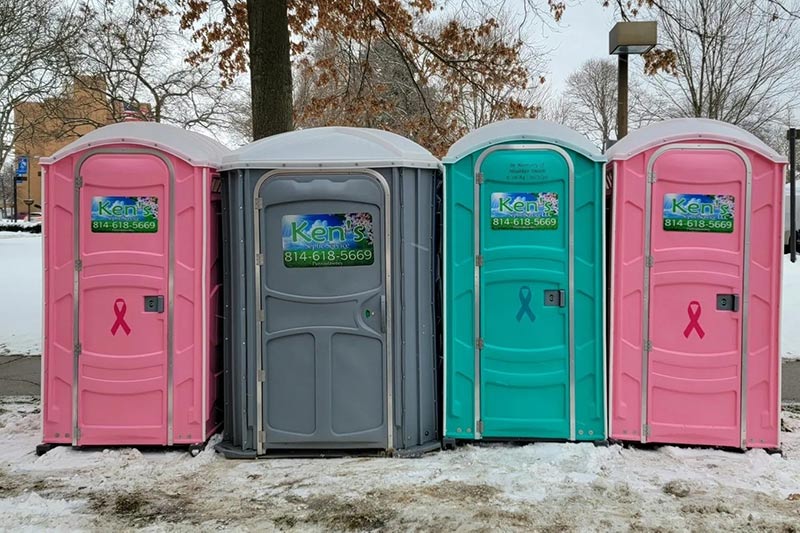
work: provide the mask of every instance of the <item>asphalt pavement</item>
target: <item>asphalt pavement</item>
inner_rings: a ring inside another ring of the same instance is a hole
[[[0,396],[29,395],[36,395],[40,394],[41,371],[40,363],[42,359],[38,356],[0,356]]]
[[[25,395],[38,395],[40,391],[40,385],[41,373],[39,356],[0,356],[0,396]],[[782,397],[784,402],[791,402],[800,403],[800,360],[788,360],[783,362],[782,377]]]

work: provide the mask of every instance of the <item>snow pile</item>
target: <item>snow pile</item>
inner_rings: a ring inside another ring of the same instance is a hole
[[[38,406],[31,398],[0,399],[0,511],[4,528],[77,528],[175,530],[237,529],[362,530],[455,530],[635,530],[659,528],[670,530],[791,530],[800,513],[800,409],[785,411],[784,457],[753,449],[745,453],[666,446],[652,450],[563,443],[471,445],[414,459],[352,457],[339,459],[275,459],[256,461],[228,461],[213,453],[213,443],[194,459],[185,451],[138,450],[129,448],[81,450],[61,446],[38,458],[32,451],[38,440]]]
[[[6,499],[0,499],[0,514],[3,518],[2,529],[8,531],[37,533],[44,530],[84,528],[90,526],[90,521],[76,513],[82,506],[82,502],[72,502],[61,499],[51,499],[43,498],[34,492],[28,492],[21,495]],[[63,528],[62,524],[69,524],[69,528]]]
[[[0,233],[0,355],[21,355],[40,354],[42,350],[41,338],[42,331],[42,236],[22,233]]]
[[[800,300],[800,259],[795,263],[790,262],[788,256],[785,256],[783,267],[782,301],[781,346],[784,358],[800,359],[800,309],[797,304]]]
[[[40,221],[17,221],[0,219],[0,234],[8,232],[42,233],[41,227],[42,225]]]

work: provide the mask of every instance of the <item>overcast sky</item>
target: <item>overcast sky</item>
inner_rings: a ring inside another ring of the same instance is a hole
[[[575,70],[586,60],[592,58],[608,58],[608,33],[618,19],[614,9],[602,7],[600,0],[583,0],[582,2],[570,1],[561,22],[555,27],[555,31],[544,31],[543,44],[552,50],[549,60],[550,74],[548,78],[553,84],[554,88],[560,92],[568,75]],[[525,0],[515,0],[521,4]]]

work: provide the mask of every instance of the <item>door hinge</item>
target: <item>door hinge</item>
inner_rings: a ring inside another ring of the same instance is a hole
[[[476,424],[476,431],[481,434],[483,433],[484,429],[484,424],[482,420],[478,420]]]
[[[477,338],[476,341],[476,348],[480,350],[484,349],[484,340],[481,338]]]
[[[256,254],[256,265],[261,266],[264,264],[264,255],[262,254]]]
[[[483,184],[484,180],[484,176],[483,173],[479,172],[475,174],[475,180],[478,185]]]
[[[76,358],[77,357],[82,353],[82,347],[80,343],[76,343],[73,348],[73,354]]]
[[[81,438],[81,432],[80,428],[77,428],[74,433],[74,435],[76,442],[80,440]]]
[[[642,432],[643,436],[648,437],[650,436],[650,428],[649,424],[644,424],[642,428]]]
[[[83,185],[83,180],[82,176],[76,176],[75,179],[74,183],[74,187],[77,189],[81,188]]]
[[[484,264],[484,259],[482,255],[477,255],[475,259],[476,265],[478,267],[482,267]]]
[[[261,448],[263,444],[264,444],[266,440],[266,436],[265,431],[259,431],[258,434],[257,440],[258,448]]]
[[[258,322],[265,322],[265,311],[262,309],[258,311],[257,318]]]
[[[264,198],[258,197],[254,200],[255,208],[256,209],[263,209],[264,206],[263,199]]]
[[[651,352],[653,347],[652,342],[651,340],[646,340],[645,343],[645,351],[647,352]]]
[[[258,371],[258,382],[262,383],[264,382],[266,378],[266,373],[264,369]]]
[[[652,268],[654,264],[654,260],[653,256],[649,255],[645,257],[645,266],[648,268]]]
[[[651,171],[648,175],[648,181],[651,183],[655,183],[656,181],[656,177],[655,172]]]
[[[75,269],[75,271],[79,271],[78,272],[82,271],[82,260],[80,259],[76,259],[74,263]]]

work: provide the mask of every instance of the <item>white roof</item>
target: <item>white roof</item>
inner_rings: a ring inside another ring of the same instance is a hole
[[[123,143],[140,145],[157,149],[174,155],[194,165],[218,168],[224,155],[228,154],[230,150],[217,141],[199,133],[190,131],[171,125],[153,122],[124,122],[105,126],[90,132],[57,151],[52,156],[40,159],[41,163],[50,164],[75,153],[91,148]]]
[[[434,168],[439,166],[439,162],[429,151],[407,138],[383,130],[349,127],[321,127],[288,132],[261,139],[244,146],[224,157],[221,169],[254,168],[272,169],[285,168],[331,167],[335,168],[352,167],[378,168],[383,167],[417,167]]]
[[[583,135],[563,125],[551,121],[532,119],[509,119],[487,125],[472,131],[454,144],[449,150],[442,162],[453,163],[474,152],[495,144],[519,140],[530,140],[553,144],[573,150],[595,161],[605,162],[604,157],[597,148]]]
[[[632,132],[609,148],[606,153],[608,160],[623,160],[628,159],[646,150],[669,143],[691,140],[705,139],[729,143],[755,151],[775,162],[786,163],[788,160],[754,135],[739,127],[729,123],[710,119],[698,118],[682,118],[658,122]]]

